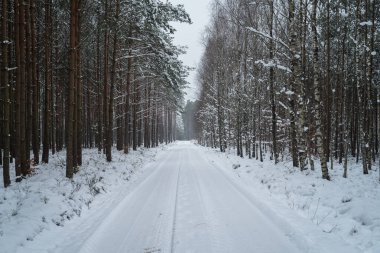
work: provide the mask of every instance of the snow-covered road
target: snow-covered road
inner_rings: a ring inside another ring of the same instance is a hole
[[[215,149],[202,147],[189,142],[178,142],[151,149],[139,149],[126,155],[115,150],[114,162],[107,163],[103,155],[94,150],[85,150],[85,162],[73,180],[64,179],[65,172],[62,162],[66,153],[57,153],[50,164],[43,164],[33,176],[0,192],[0,253],[74,253],[121,252],[125,253],[170,252],[184,253],[189,252],[255,252],[356,253],[380,253],[379,184],[376,170],[370,172],[376,175],[370,177],[361,175],[361,164],[351,166],[349,171],[351,176],[348,180],[341,177],[342,166],[337,165],[332,171],[333,181],[321,180],[320,170],[303,172],[291,167],[291,162],[282,162],[275,166],[268,158],[263,162],[253,159],[237,157],[233,149],[223,153]]]
[[[154,163],[155,170],[129,194],[122,201],[103,221],[83,243],[80,248],[80,252],[84,253],[123,252],[178,252],[182,253],[189,252],[261,252],[300,252],[289,237],[264,214],[253,203],[226,174],[206,158],[201,149],[189,142],[180,142]]]

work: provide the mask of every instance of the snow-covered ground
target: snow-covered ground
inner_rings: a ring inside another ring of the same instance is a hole
[[[348,179],[342,178],[343,166],[334,162],[334,169],[330,171],[331,181],[322,180],[319,162],[317,162],[315,171],[310,170],[302,172],[292,166],[292,162],[281,162],[276,166],[268,159],[262,163],[254,159],[243,158],[237,157],[235,150],[229,150],[224,154],[216,150],[203,148],[207,158],[226,173],[235,183],[245,187],[247,192],[252,194],[257,206],[268,215],[285,222],[291,226],[292,236],[300,237],[305,239],[305,247],[304,252],[351,252],[380,253],[380,186],[378,165],[367,175],[363,175],[361,164],[356,164],[355,159],[349,162]]]
[[[60,152],[50,157],[50,163],[39,165],[33,176],[19,183],[14,183],[7,189],[3,188],[2,176],[0,182],[0,253],[27,252],[41,252],[45,249],[53,248],[51,252],[55,252],[54,247],[63,242],[61,237],[55,237],[65,233],[70,234],[71,230],[85,229],[81,226],[83,221],[87,221],[89,217],[97,217],[99,222],[117,205],[119,201],[153,169],[150,165],[154,162],[167,147],[161,146],[153,149],[141,149],[137,151],[132,151],[127,155],[113,149],[113,163],[107,163],[104,154],[98,154],[96,149],[83,151],[83,159],[84,163],[79,172],[74,175],[73,181],[65,179],[65,152]],[[48,240],[42,239],[49,234],[54,235]],[[14,182],[14,171],[12,171],[12,182]],[[98,225],[94,220],[93,228]]]
[[[369,176],[362,176],[360,166],[353,163],[350,167],[348,180],[341,177],[342,169],[337,164],[332,172],[332,182],[321,179],[319,170],[302,172],[292,168],[289,163],[281,163],[275,167],[271,161],[264,162],[236,157],[233,151],[224,154],[212,149],[201,147],[189,142],[178,142],[171,145],[149,150],[140,150],[127,156],[114,151],[114,162],[109,164],[95,151],[86,150],[84,156],[85,163],[72,182],[64,178],[64,153],[56,154],[49,165],[41,165],[34,176],[5,190],[0,188],[0,252],[84,252],[206,252],[345,252],[380,253],[380,188],[377,171],[371,171]]]

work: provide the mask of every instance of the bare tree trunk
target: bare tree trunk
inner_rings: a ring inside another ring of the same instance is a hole
[[[81,59],[80,36],[80,24],[81,20],[80,11],[77,11],[76,15],[76,19],[77,23],[75,28],[76,37],[75,35],[76,41],[76,66],[75,64],[76,72],[75,70],[76,76],[76,104],[76,117],[75,124],[76,122],[75,131],[76,135],[75,142],[76,146],[74,146],[75,166],[81,166],[82,164],[82,124],[82,110],[83,106],[82,103],[83,91],[82,87],[81,66]],[[77,0],[77,9],[80,10],[81,0]]]
[[[138,92],[138,87],[139,83],[135,83],[133,87],[134,87],[133,98],[133,112],[132,135],[132,140],[133,150],[136,151],[137,149],[137,118],[138,112],[137,114],[138,107],[137,109],[138,98],[137,100],[138,95],[137,95],[139,91]]]
[[[43,144],[42,163],[48,163],[49,159],[50,135],[50,120],[51,98],[52,76],[52,71],[51,67],[52,61],[52,14],[51,12],[52,4],[51,0],[45,0],[45,60],[45,73],[44,106],[44,116],[43,120],[44,124],[43,131]]]
[[[344,91],[343,97],[344,111],[345,109],[344,115],[344,119],[342,123],[344,124],[343,129],[344,127],[344,145],[343,143],[344,149],[344,162],[343,166],[344,170],[343,177],[347,179],[348,163],[348,143],[349,145],[348,138],[348,130],[349,132],[348,126],[348,122],[350,113],[349,100],[349,93],[348,91]],[[342,70],[343,78],[346,82],[347,79],[346,62],[347,57],[345,49],[344,51],[343,49],[342,60]],[[343,43],[344,44],[345,43],[345,39],[344,38]],[[347,29],[347,27],[344,28]]]
[[[290,123],[291,145],[291,151],[293,163],[294,168],[299,166],[297,134],[296,118],[297,112],[296,104],[297,98],[296,91],[297,93],[296,80],[296,75],[294,67],[298,64],[296,42],[297,38],[295,12],[295,5],[294,0],[288,0],[289,16],[290,40],[290,49],[292,56],[292,60],[291,64],[292,68],[292,75],[290,79],[291,94],[290,101]]]
[[[122,97],[117,101],[116,108],[116,116],[115,114],[116,120],[117,133],[116,136],[117,136],[116,145],[117,150],[119,151],[123,150],[124,146],[124,136],[125,130],[124,126],[125,126],[124,122],[124,117],[125,117],[124,113],[125,101],[124,86],[125,86],[123,81],[120,80],[124,78],[119,77],[117,81],[117,87],[116,89],[120,92],[116,95]]]
[[[316,17],[318,0],[314,0],[313,3],[312,26],[313,34],[313,46],[314,50],[313,61],[313,68],[314,76],[313,80],[315,92],[314,97],[315,95],[315,103],[316,111],[315,115],[316,121],[316,136],[317,148],[320,158],[321,162],[322,178],[325,179],[330,180],[327,164],[326,153],[325,147],[323,144],[323,139],[321,121],[321,115],[323,111],[321,107],[321,91],[318,74],[319,73],[318,68],[319,60],[318,56],[319,52],[317,36],[318,36],[317,31],[317,23]]]
[[[8,57],[9,47],[10,41],[8,37],[8,0],[2,0],[2,17],[1,21],[2,41],[2,55],[1,78],[1,82],[4,87],[0,87],[4,89],[3,94],[3,103],[4,119],[2,129],[3,127],[3,143],[4,147],[3,156],[3,177],[4,187],[8,187],[11,183],[10,176],[10,167],[9,163],[10,147],[10,109],[11,105],[10,94],[10,88],[8,74]]]
[[[273,68],[274,60],[274,49],[275,51],[274,44],[273,34],[274,12],[274,1],[272,0],[269,2],[270,6],[270,22],[269,26],[270,32],[269,57],[271,62],[270,73],[270,94],[271,102],[272,124],[272,140],[273,158],[276,165],[278,162],[277,139],[277,118],[276,113],[275,92],[274,87],[275,77],[274,66]]]
[[[21,181],[21,174],[24,176],[29,173],[29,166],[26,155],[26,109],[26,76],[25,72],[26,66],[25,53],[25,3],[18,0],[15,0],[15,17],[16,23],[15,27],[16,39],[16,61],[17,65],[16,76],[16,97],[17,95],[16,104],[16,142],[17,147],[16,156],[16,180],[17,182]]]
[[[103,61],[104,67],[104,76],[103,74],[104,81],[103,86],[104,84],[103,97],[104,95],[103,106],[103,139],[104,153],[107,153],[107,138],[108,134],[107,131],[109,122],[109,108],[108,110],[109,102],[109,97],[108,76],[108,69],[109,47],[109,41],[108,20],[108,0],[106,0],[105,3],[104,23],[106,27],[104,35],[104,63]]]
[[[333,99],[332,93],[331,74],[330,75],[331,67],[331,42],[330,35],[331,37],[330,26],[330,0],[326,0],[326,4],[327,20],[326,24],[327,28],[326,49],[327,62],[326,63],[326,85],[323,85],[327,88],[324,94],[325,107],[326,109],[324,113],[325,117],[325,122],[324,126],[322,130],[325,137],[324,141],[326,156],[326,160],[331,162],[331,171],[333,168],[333,161],[331,161],[331,148],[330,149],[332,130],[331,132],[332,125],[332,121],[331,116],[333,109],[333,103],[332,99]],[[321,93],[324,91],[321,87]]]
[[[128,53],[129,57],[127,61],[127,68],[126,93],[125,114],[125,132],[124,149],[124,153],[128,155],[129,150],[130,138],[130,121],[131,117],[130,108],[130,100],[131,86],[132,66],[131,50],[129,47]],[[128,46],[131,47],[131,45]]]
[[[366,151],[367,169],[371,171],[372,165],[372,154],[374,143],[373,139],[374,135],[373,133],[374,131],[373,116],[374,106],[377,102],[373,98],[373,86],[376,86],[372,83],[373,81],[373,57],[372,53],[375,49],[374,46],[375,28],[372,26],[375,26],[374,10],[371,9],[375,7],[375,1],[372,1],[372,5],[369,0],[366,3],[366,20],[371,20],[372,25],[371,28],[365,28],[365,35],[367,47],[371,50],[365,53],[366,57],[366,74],[367,91],[366,89],[367,94],[366,99],[367,97],[366,118],[366,138],[367,136],[366,145]],[[375,102],[373,105],[373,101]]]
[[[78,8],[76,0],[71,0],[70,3],[70,81],[68,91],[68,107],[69,105],[68,114],[66,127],[67,135],[67,141],[66,164],[66,177],[71,178],[73,177],[74,169],[74,163],[73,159],[74,153],[73,141],[74,137],[75,111],[75,87],[76,55],[76,40],[77,42],[76,36],[77,16]]]
[[[101,83],[100,70],[101,72],[100,61],[100,16],[98,21],[97,36],[97,43],[96,48],[97,46],[96,55],[96,71],[97,91],[97,136],[96,134],[97,141],[98,153],[102,153],[103,144],[102,146],[103,141],[102,118],[102,105],[103,101],[101,91]]]
[[[31,41],[31,7],[30,9],[31,4],[31,0],[27,0],[25,3],[26,6],[25,11],[25,34],[26,46],[25,50],[26,56],[26,110],[26,116],[25,121],[26,125],[25,140],[26,159],[30,165],[31,164],[30,155],[31,131],[32,115],[31,105],[32,93],[32,83],[33,85],[32,74],[33,69],[32,62],[32,57],[31,50],[32,52],[31,46],[32,48]]]
[[[216,87],[217,93],[217,105],[218,129],[220,152],[225,152],[224,143],[223,129],[224,127],[222,113],[222,90],[221,92],[222,87],[220,86],[222,86],[219,82],[219,80],[218,71],[215,71],[214,76],[214,82]]]
[[[107,132],[106,151],[107,161],[110,162],[112,161],[112,154],[111,149],[113,141],[113,111],[114,103],[113,105],[114,99],[114,90],[116,74],[116,62],[118,42],[118,29],[116,28],[115,30],[113,44],[112,60],[111,67],[110,88],[109,108],[109,117],[108,121]],[[115,28],[116,27],[118,26],[118,21],[120,9],[120,0],[116,0],[115,25],[114,23]]]
[[[39,134],[40,117],[39,112],[39,86],[37,70],[37,55],[36,50],[37,52],[36,33],[36,6],[35,0],[31,0],[31,29],[32,51],[32,64],[33,68],[32,77],[33,85],[32,83],[33,91],[33,98],[32,103],[33,101],[32,110],[33,119],[32,126],[32,145],[34,160],[34,164],[39,164]]]

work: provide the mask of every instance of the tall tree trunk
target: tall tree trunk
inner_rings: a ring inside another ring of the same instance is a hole
[[[76,20],[77,21],[76,28],[76,37],[75,35],[76,41],[76,72],[75,70],[76,76],[76,115],[76,139],[75,143],[76,143],[74,154],[75,158],[75,166],[81,166],[82,164],[82,125],[82,110],[83,106],[82,102],[83,92],[82,86],[81,65],[81,58],[80,27],[81,19],[80,12],[78,10]],[[80,10],[81,6],[81,0],[77,0],[77,9]]]
[[[45,0],[45,60],[45,82],[44,97],[45,95],[44,102],[44,115],[43,119],[44,124],[43,131],[43,145],[42,162],[48,163],[49,159],[50,137],[50,128],[51,126],[50,121],[51,99],[52,75],[52,68],[51,70],[52,62],[52,14],[51,12],[52,4],[51,0]]]
[[[134,91],[133,94],[133,106],[132,104],[133,110],[133,116],[132,123],[132,140],[133,150],[136,151],[137,149],[137,118],[138,112],[137,114],[138,107],[137,109],[138,98],[137,100],[138,94],[138,87],[139,83],[135,83],[133,86]]]
[[[104,98],[103,103],[103,139],[104,153],[107,153],[108,126],[109,124],[109,108],[108,110],[109,102],[108,71],[109,49],[109,39],[108,18],[108,0],[106,0],[105,3],[104,23],[106,27],[104,34],[104,63],[103,61],[104,67],[104,72],[103,76],[104,80],[103,85],[103,94]]]
[[[303,8],[304,2],[301,0],[299,4],[298,16],[296,24],[297,38],[295,41],[295,55],[292,55],[292,63],[294,79],[295,84],[296,88],[297,86],[299,111],[298,111],[300,119],[298,126],[298,150],[300,167],[301,171],[307,169],[307,156],[308,152],[307,148],[308,140],[307,142],[308,136],[307,111],[307,101],[305,80],[305,76],[303,70],[303,45],[300,44],[305,40],[304,35],[302,31],[303,23]]]
[[[73,158],[74,154],[73,149],[74,151],[73,142],[74,137],[75,111],[75,87],[76,79],[75,81],[76,61],[76,52],[77,48],[76,41],[77,41],[76,36],[77,16],[78,8],[76,0],[70,0],[70,80],[68,90],[68,114],[66,127],[67,135],[67,141],[66,164],[66,177],[73,178],[74,168],[74,162]]]
[[[297,35],[296,28],[297,30],[295,15],[295,5],[294,0],[288,0],[289,11],[290,45],[290,49],[292,56],[292,60],[291,64],[292,70],[292,75],[290,79],[290,86],[291,90],[290,99],[290,124],[291,146],[291,151],[293,164],[294,168],[299,166],[298,148],[297,135],[297,130],[296,119],[297,111],[296,104],[297,98],[296,91],[297,93],[296,81],[296,77],[295,68],[298,62],[297,55],[297,49],[296,45]]]
[[[328,171],[326,153],[325,146],[323,143],[324,136],[323,136],[321,116],[323,112],[321,105],[321,89],[319,81],[318,70],[319,60],[318,56],[319,52],[317,35],[317,20],[316,16],[317,10],[318,0],[313,0],[312,24],[313,36],[313,52],[314,50],[313,59],[313,69],[314,75],[313,80],[315,92],[315,107],[316,111],[315,115],[316,121],[316,134],[317,148],[320,158],[321,162],[322,178],[325,179],[330,180],[329,172]]]
[[[326,41],[326,83],[325,88],[326,86],[325,97],[325,110],[324,114],[325,122],[323,129],[325,138],[324,141],[326,156],[327,161],[329,161],[331,157],[330,156],[331,152],[330,148],[332,131],[331,132],[332,126],[332,121],[331,117],[333,109],[333,102],[331,78],[331,40],[330,38],[331,34],[330,29],[331,31],[330,24],[330,0],[326,0],[327,23],[326,24],[327,28]],[[333,170],[333,167],[329,168]],[[331,160],[331,165],[333,164]],[[323,92],[323,89],[320,90]]]
[[[113,41],[113,47],[112,58],[111,69],[110,86],[109,111],[109,115],[107,130],[106,153],[107,161],[110,162],[112,161],[112,154],[111,149],[113,141],[113,113],[114,103],[113,105],[114,99],[114,90],[116,75],[116,62],[118,42],[118,30],[116,27],[115,29]],[[114,26],[117,27],[118,25],[118,21],[120,9],[120,0],[116,0],[115,22]]]
[[[29,166],[26,155],[26,109],[26,76],[25,72],[26,66],[25,53],[25,3],[18,0],[15,0],[15,17],[16,23],[15,27],[16,39],[16,63],[17,67],[16,74],[16,132],[16,142],[17,147],[16,156],[16,181],[18,182],[22,180],[21,175],[26,176],[29,172]]]
[[[10,156],[10,109],[11,105],[10,94],[10,88],[8,74],[8,57],[9,47],[10,41],[8,37],[8,0],[2,0],[2,17],[1,21],[2,41],[2,55],[1,78],[1,82],[4,90],[2,100],[3,98],[3,106],[4,116],[2,136],[3,140],[3,177],[4,187],[8,187],[11,183],[10,176],[9,154]]]
[[[96,72],[97,92],[97,132],[96,136],[97,140],[98,153],[102,153],[103,144],[102,146],[103,140],[102,119],[102,108],[103,102],[101,88],[102,87],[101,82],[101,78],[100,71],[101,73],[100,48],[100,17],[98,18],[97,31],[97,44],[96,49],[97,47],[96,54]]]
[[[31,165],[30,154],[31,132],[32,116],[31,104],[32,96],[32,88],[33,80],[32,73],[33,69],[32,62],[32,55],[31,50],[32,52],[31,37],[31,0],[27,0],[25,3],[26,6],[25,11],[25,31],[26,49],[25,54],[26,52],[26,116],[25,120],[26,126],[25,139],[26,159]]]
[[[37,70],[37,55],[36,50],[37,52],[36,33],[36,5],[35,0],[31,0],[31,24],[32,56],[32,85],[33,89],[32,94],[33,92],[32,107],[32,113],[33,117],[32,121],[32,142],[33,156],[34,164],[39,164],[39,151],[40,147],[39,138],[39,127],[40,123],[39,104],[39,86]]]
[[[269,71],[270,73],[269,77],[270,81],[270,96],[271,102],[272,124],[272,140],[273,158],[276,165],[278,162],[277,139],[277,118],[276,113],[275,92],[274,86],[275,80],[275,74],[273,65],[274,63],[274,49],[275,51],[274,44],[273,34],[274,14],[274,1],[272,0],[269,2],[270,8],[270,14],[269,28],[270,32],[269,57],[271,62],[271,66]]]
[[[129,152],[130,138],[130,121],[131,117],[130,108],[130,100],[131,86],[132,66],[132,60],[131,55],[132,57],[132,52],[130,48],[132,44],[129,44],[128,55],[129,57],[127,61],[127,67],[126,88],[126,93],[125,114],[125,130],[124,151],[125,155]],[[130,32],[130,38],[132,34]]]

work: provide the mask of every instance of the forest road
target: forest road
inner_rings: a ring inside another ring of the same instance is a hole
[[[154,163],[155,168],[152,173],[129,194],[122,201],[102,222],[81,246],[80,253],[102,253],[106,252],[121,253],[139,253],[172,252],[185,253],[189,252],[200,253],[223,252],[292,253],[301,252],[293,242],[291,236],[287,235],[253,204],[239,189],[224,172],[209,160],[199,147],[189,142],[179,142],[169,149],[166,155]]]

